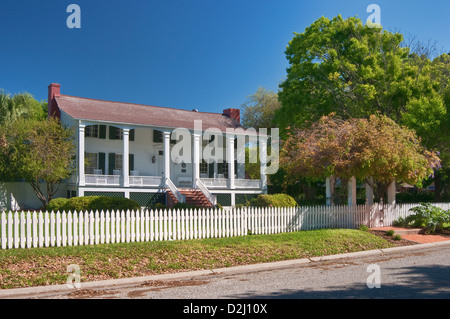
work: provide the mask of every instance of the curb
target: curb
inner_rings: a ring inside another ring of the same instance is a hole
[[[385,254],[402,252],[450,245],[450,241],[437,242],[372,250],[332,255],[281,261],[221,268],[193,271],[136,277],[106,280],[81,283],[79,289],[114,289],[137,286],[149,281],[164,280],[175,280],[214,275],[231,275],[240,274],[248,272],[254,272],[293,267],[298,265],[330,260],[357,258],[371,256],[377,256]],[[0,290],[0,299],[10,299],[39,298],[39,296],[49,296],[59,294],[68,294],[74,291],[75,288],[70,287],[66,284],[56,285],[8,289]]]

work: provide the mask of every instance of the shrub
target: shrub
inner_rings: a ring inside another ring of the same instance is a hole
[[[394,230],[388,230],[387,232],[386,230],[386,235],[389,236],[393,236],[394,234]]]
[[[75,211],[73,210],[79,211],[112,210],[138,210],[141,208],[140,204],[135,201],[131,200],[127,198],[111,197],[103,196],[87,196],[83,197],[73,197],[68,199],[60,198],[52,199],[47,207],[47,210],[52,211]]]
[[[396,235],[392,238],[395,240],[400,240],[403,238],[401,236],[397,234],[398,235]]]
[[[297,202],[290,196],[286,194],[278,193],[280,194],[275,194],[271,195],[267,194],[261,194],[251,200],[251,204],[252,206],[261,207],[293,207],[297,206]]]
[[[359,230],[364,231],[368,232],[367,231],[369,230],[368,226],[362,224],[362,225],[359,226]]]
[[[450,210],[446,211],[438,207],[434,206],[429,203],[421,203],[421,205],[414,207],[409,210],[415,213],[405,218],[399,219],[396,221],[394,225],[400,225],[406,227],[413,227],[424,228],[427,233],[433,233],[437,231],[441,231],[444,227],[444,224],[450,222]]]

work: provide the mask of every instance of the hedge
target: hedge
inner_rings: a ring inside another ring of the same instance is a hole
[[[294,198],[286,194],[280,193],[278,194],[271,194],[273,195],[265,194],[261,194],[254,198],[250,201],[251,206],[262,207],[293,207],[297,206],[297,202],[294,199]]]
[[[137,210],[141,209],[141,205],[137,202],[133,200],[126,198],[111,197],[103,196],[87,196],[83,197],[73,197],[68,199],[64,198],[60,198],[52,199],[47,207],[48,211],[77,211],[84,210],[82,211],[100,210],[98,211],[105,210]]]

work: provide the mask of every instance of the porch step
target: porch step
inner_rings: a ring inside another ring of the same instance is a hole
[[[185,196],[186,204],[190,205],[194,205],[200,207],[213,207],[212,205],[206,197],[200,190],[190,189],[180,189],[179,192]],[[171,199],[167,202],[177,203],[178,202],[173,193],[169,190],[167,190],[167,194],[170,198]]]

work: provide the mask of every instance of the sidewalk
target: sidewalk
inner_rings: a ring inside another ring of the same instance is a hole
[[[390,248],[365,251],[307,258],[266,263],[222,268],[193,271],[177,273],[118,279],[90,282],[81,283],[79,289],[116,289],[126,287],[131,287],[139,285],[149,281],[155,281],[191,279],[195,277],[214,275],[228,275],[252,272],[265,271],[275,269],[286,268],[298,265],[330,260],[345,259],[372,256],[378,256],[391,253],[396,253],[435,247],[450,245],[450,240],[447,239],[430,243],[426,243],[407,246],[401,246]],[[70,287],[66,284],[61,285],[56,285],[36,287],[32,287],[0,290],[0,299],[14,299],[37,298],[44,296],[48,297],[54,295],[68,294],[73,292],[77,288]]]

